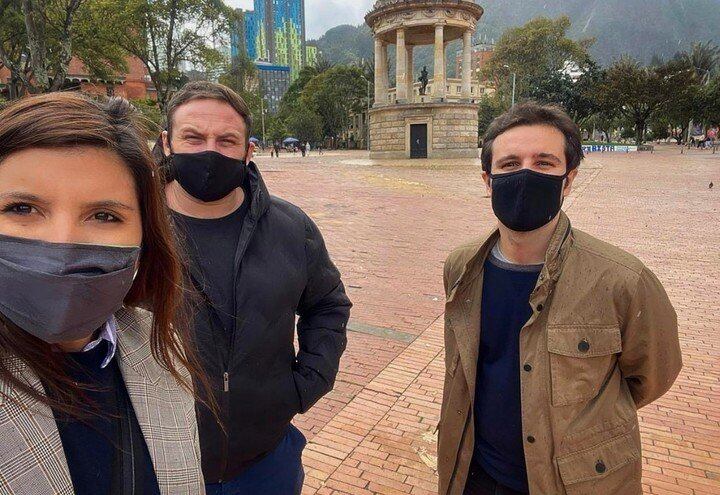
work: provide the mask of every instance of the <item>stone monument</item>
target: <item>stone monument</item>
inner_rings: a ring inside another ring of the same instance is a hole
[[[370,111],[370,157],[375,159],[396,158],[478,158],[478,113],[479,85],[472,82],[471,75],[471,39],[484,10],[472,0],[378,0],[364,19],[373,32],[375,45],[375,97],[373,107]],[[415,81],[413,67],[413,47],[434,44],[433,78],[428,80],[426,69],[419,80]],[[462,76],[460,80],[447,80],[446,75],[446,48],[448,43],[457,39],[463,39]],[[388,45],[396,44],[396,88],[389,88]]]

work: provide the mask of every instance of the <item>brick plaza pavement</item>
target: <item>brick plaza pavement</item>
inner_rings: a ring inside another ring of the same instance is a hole
[[[404,161],[388,166],[373,165],[362,152],[336,152],[317,157],[283,156],[276,160],[263,155],[257,159],[271,192],[302,206],[318,223],[354,302],[347,348],[335,389],[296,423],[310,440],[304,456],[306,475],[305,494],[436,494],[435,426],[438,420],[444,370],[442,328],[443,300],[442,263],[451,248],[489,229],[493,223],[489,199],[485,195],[478,163],[431,162],[416,168],[417,162]],[[697,151],[682,156],[674,147],[665,147],[654,154],[593,154],[584,162],[573,194],[564,206],[575,226],[627,250],[642,259],[662,280],[678,312],[684,360],[684,370],[669,394],[640,411],[646,494],[720,494],[720,206],[720,156]]]

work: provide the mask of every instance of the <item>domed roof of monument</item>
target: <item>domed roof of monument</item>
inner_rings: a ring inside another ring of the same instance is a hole
[[[435,3],[439,4],[448,3],[478,3],[474,0],[377,0],[373,6],[373,10],[384,7],[392,5],[405,4],[409,5],[416,4],[430,4]]]
[[[479,19],[483,12],[482,7],[474,0],[376,0],[371,11],[367,14],[366,18],[381,15],[387,12],[406,11],[415,11],[423,9],[432,9],[436,8],[447,9],[459,9],[473,13]]]
[[[394,25],[400,23],[407,27],[420,24],[431,26],[437,22],[446,21],[452,25],[453,20],[462,19],[459,23],[475,23],[480,19],[484,12],[483,8],[473,0],[376,0],[371,11],[366,14],[365,18],[366,24],[372,28],[376,34],[380,31],[386,31],[391,27],[399,27]]]

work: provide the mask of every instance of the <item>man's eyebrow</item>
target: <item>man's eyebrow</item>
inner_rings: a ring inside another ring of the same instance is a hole
[[[184,125],[186,126],[182,126],[179,130],[179,132],[191,132],[200,134],[202,132],[194,126],[190,125]]]
[[[518,160],[520,156],[513,154],[510,155],[507,155],[502,157],[498,159],[498,162],[501,162],[509,160]]]
[[[118,209],[122,209],[135,212],[136,208],[119,201],[113,200],[100,200],[102,201],[91,202],[86,204],[85,206],[92,209],[101,208]]]
[[[557,162],[558,163],[562,163],[562,162],[558,157],[553,154],[547,153],[540,153],[537,155],[539,158],[543,158],[550,159]]]
[[[234,137],[242,137],[242,133],[241,133],[238,131],[228,131],[223,133],[218,136],[219,138]]]
[[[45,202],[42,198],[38,196],[33,194],[16,191],[8,191],[10,192],[0,193],[0,200],[5,200],[9,199],[19,201],[24,201],[37,203],[41,203]]]

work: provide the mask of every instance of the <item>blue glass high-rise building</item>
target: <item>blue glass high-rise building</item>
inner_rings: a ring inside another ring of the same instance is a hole
[[[275,65],[289,67],[292,80],[296,77],[300,70],[306,63],[306,40],[305,29],[304,0],[254,0],[254,11],[245,12],[244,31],[244,45],[250,59],[269,62]],[[240,46],[240,38],[236,45]]]

